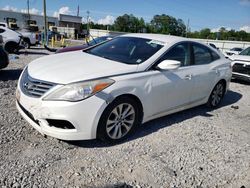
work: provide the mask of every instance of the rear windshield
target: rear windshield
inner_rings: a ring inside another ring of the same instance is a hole
[[[148,39],[139,38],[133,37],[117,37],[112,40],[100,45],[90,49],[86,51],[85,52],[101,57],[123,63],[130,64],[139,64],[145,61],[155,54],[155,53],[163,47],[163,43],[162,45],[161,42]]]

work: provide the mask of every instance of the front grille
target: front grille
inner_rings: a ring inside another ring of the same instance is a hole
[[[248,65],[240,63],[235,63],[232,68],[232,71],[238,73],[250,75],[250,65]]]
[[[28,74],[27,68],[26,68],[22,76],[20,84],[20,87],[23,93],[29,96],[37,98],[41,97],[43,95],[53,87],[55,86],[55,84],[35,79],[30,77]]]

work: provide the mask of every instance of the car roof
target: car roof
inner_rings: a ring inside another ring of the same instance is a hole
[[[130,34],[126,34],[121,36],[122,37],[132,37],[143,38],[153,40],[160,41],[167,44],[168,43],[183,41],[189,41],[189,39],[181,37],[170,35],[158,34],[154,34],[138,33],[134,33]]]

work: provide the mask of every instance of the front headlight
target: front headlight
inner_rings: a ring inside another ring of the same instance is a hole
[[[44,100],[57,100],[74,102],[82,100],[87,98],[99,92],[113,84],[116,81],[109,79],[100,79],[102,80],[97,80],[81,82],[65,85],[56,90],[44,98]]]

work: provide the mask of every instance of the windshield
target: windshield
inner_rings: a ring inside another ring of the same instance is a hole
[[[101,57],[112,60],[128,64],[139,64],[147,60],[159,50],[163,47],[162,42],[153,40],[140,38],[130,37],[117,37],[112,40],[100,45],[86,51],[85,52]]]
[[[91,46],[92,46],[99,43],[106,41],[108,38],[109,37],[98,37],[100,38],[96,38],[90,41],[89,44]]]
[[[245,55],[250,56],[250,47],[247,48],[240,53],[239,55]]]

